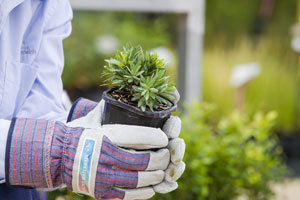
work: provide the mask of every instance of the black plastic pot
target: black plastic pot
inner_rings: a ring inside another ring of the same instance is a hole
[[[155,112],[147,111],[143,111],[139,108],[125,103],[117,100],[108,95],[113,89],[112,90],[108,90],[103,93],[102,97],[105,101],[104,112],[102,116],[102,124],[118,124],[133,125],[153,127],[157,128],[161,128],[165,122],[170,116],[172,112],[174,112],[177,108],[177,104],[172,101],[168,99],[172,104],[171,108],[161,111],[153,111]]]

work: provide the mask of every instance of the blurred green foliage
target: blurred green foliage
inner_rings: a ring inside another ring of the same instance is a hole
[[[252,117],[234,112],[229,116],[222,118],[216,122],[214,118],[217,114],[215,105],[194,103],[188,110],[188,114],[182,116],[182,131],[181,135],[184,139],[186,143],[186,151],[185,156],[186,170],[183,176],[179,180],[179,188],[172,193],[160,195],[156,195],[153,199],[166,200],[176,199],[185,200],[193,200],[197,199],[206,200],[233,200],[241,196],[245,196],[250,200],[268,200],[272,195],[271,184],[281,180],[286,173],[286,169],[281,160],[282,150],[278,145],[278,140],[276,136],[272,131],[277,115],[274,111],[266,114],[258,113]]]
[[[48,192],[48,200],[94,200],[94,198],[85,195],[79,194],[77,194],[70,191],[66,188],[61,188],[63,189],[58,189],[54,191],[50,192]]]
[[[170,37],[171,34],[169,28],[176,24],[176,21],[173,23],[163,18],[171,18],[173,16],[149,16],[146,18],[141,14],[138,16],[132,13],[91,12],[82,12],[76,11],[74,14],[72,35],[64,41],[65,65],[63,76],[64,87],[68,89],[84,89],[97,87],[102,83],[100,77],[104,64],[104,59],[114,55],[102,55],[97,49],[97,39],[100,37],[108,34],[116,37],[119,43],[119,48],[128,43],[135,45],[139,44],[146,49],[154,48],[158,46],[163,46],[171,44],[172,37]]]
[[[213,102],[219,106],[219,111],[221,115],[227,115],[231,113],[234,107],[233,102],[234,95],[236,91],[230,84],[230,76],[233,67],[238,64],[250,62],[258,62],[261,66],[261,74],[246,86],[246,92],[244,113],[253,114],[259,110],[266,111],[275,109],[278,113],[278,122],[276,126],[276,130],[285,133],[289,133],[298,129],[300,122],[297,117],[299,98],[297,95],[298,88],[297,77],[297,55],[289,48],[288,38],[280,38],[263,36],[254,44],[251,38],[245,37],[231,43],[231,47],[226,47],[227,40],[219,38],[217,42],[207,47],[204,53],[203,92],[204,100],[208,102]],[[276,42],[277,40],[281,42]]]
[[[276,129],[283,134],[291,134],[300,128],[300,111],[298,91],[299,84],[296,76],[297,68],[297,54],[293,52],[290,46],[291,37],[290,32],[291,25],[295,24],[296,12],[296,0],[286,1],[276,1],[271,18],[264,25],[264,32],[259,36],[252,34],[257,21],[261,0],[241,1],[235,1],[211,0],[206,2],[206,26],[204,51],[203,100],[219,105],[220,114],[225,115],[230,114],[233,108],[233,99],[234,91],[229,84],[229,79],[232,67],[238,64],[250,62],[257,62],[261,64],[262,70],[261,75],[247,86],[245,112],[252,114],[259,110],[276,110],[279,115]],[[172,52],[176,52],[176,34],[177,16],[172,14],[149,14],[122,12],[89,12],[75,11],[74,14],[72,35],[64,41],[66,63],[63,75],[64,87],[69,90],[78,89],[84,90],[93,88],[97,89],[103,82],[100,75],[104,65],[104,59],[114,55],[104,55],[97,50],[97,38],[106,35],[113,35],[119,42],[118,48],[127,43],[134,45],[140,44],[145,50],[161,46],[167,46]],[[177,71],[176,64],[166,69],[172,80],[176,80]]]
[[[232,41],[247,34],[252,33],[257,22],[258,17],[262,0],[251,0],[241,1],[229,0],[225,1],[221,0],[210,0],[206,2],[206,44],[215,43],[211,40],[216,40],[216,36],[224,35]],[[272,35],[279,35],[283,36],[288,37],[291,25],[295,23],[297,12],[297,0],[282,1],[278,1],[274,0],[274,6],[273,10],[272,15],[265,25],[265,32],[271,32]]]
[[[203,89],[203,99],[208,102],[213,102],[219,106],[220,115],[227,115],[231,113],[233,109],[233,99],[235,91],[229,84],[230,74],[234,66],[240,64],[250,62],[256,62],[260,64],[262,69],[260,75],[247,85],[244,112],[249,114],[253,114],[259,110],[266,111],[275,109],[278,113],[278,122],[275,129],[282,134],[291,134],[296,132],[300,129],[299,80],[297,76],[298,68],[298,55],[291,48],[291,27],[296,23],[297,5],[297,0],[285,1],[274,1],[274,7],[272,15],[269,20],[265,21],[262,25],[263,31],[260,35],[254,34],[255,27],[258,26],[258,17],[260,8],[261,0],[245,1],[232,1],[212,0],[207,2],[206,28],[204,56]]]

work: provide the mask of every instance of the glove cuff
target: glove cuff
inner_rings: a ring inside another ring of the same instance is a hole
[[[56,122],[53,132],[53,139],[51,147],[50,158],[50,170],[53,187],[59,187],[62,183],[66,184],[69,189],[73,191],[72,185],[73,171],[73,166],[76,153],[79,140],[83,132],[84,128],[76,127],[68,127],[64,124],[60,122]]]
[[[41,188],[54,188],[60,186],[63,182],[67,185],[69,189],[72,189],[72,167],[78,140],[84,129],[82,128],[72,128],[66,127],[63,123],[59,122],[44,120],[38,120],[21,118],[19,119],[13,119],[10,128],[8,135],[6,149],[5,172],[7,184],[13,186]]]
[[[50,168],[49,164],[50,156],[50,148],[55,122],[53,121],[27,119],[21,118],[12,120],[7,139],[5,167],[6,183],[13,186],[45,188],[52,188],[52,183],[50,173]]]
[[[92,101],[81,97],[74,102],[69,113],[67,120],[67,122],[69,122],[87,115],[87,114],[97,106],[97,102]]]

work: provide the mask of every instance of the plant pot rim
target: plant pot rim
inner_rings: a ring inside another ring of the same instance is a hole
[[[119,101],[109,96],[108,93],[116,89],[117,88],[113,88],[103,92],[102,97],[105,101],[106,102],[122,108],[129,111],[137,114],[141,116],[152,118],[162,118],[166,117],[176,110],[177,108],[177,104],[173,101],[167,98],[163,97],[164,98],[172,103],[172,107],[171,105],[168,109],[159,111],[154,111],[154,112],[147,110],[143,112],[140,108],[127,104],[121,101]]]

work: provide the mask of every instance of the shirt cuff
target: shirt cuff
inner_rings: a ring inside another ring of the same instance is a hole
[[[2,119],[0,119],[0,183],[2,183],[6,180],[4,180],[5,174],[5,157],[6,147],[7,137],[11,121],[6,120]]]

